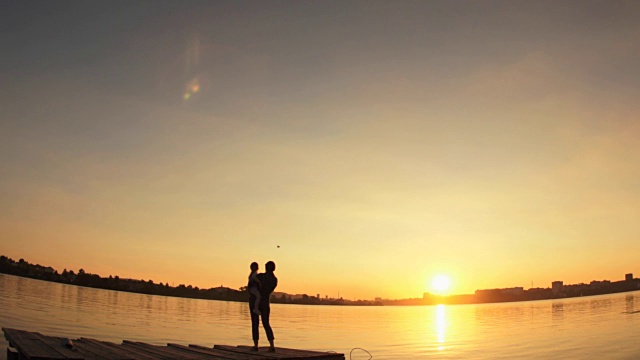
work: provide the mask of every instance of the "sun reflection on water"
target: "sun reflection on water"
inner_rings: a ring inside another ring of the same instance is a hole
[[[445,305],[441,304],[436,306],[435,310],[436,312],[435,320],[437,340],[438,344],[438,350],[440,351],[444,350],[445,337],[446,333],[447,324],[446,317],[446,309]]]

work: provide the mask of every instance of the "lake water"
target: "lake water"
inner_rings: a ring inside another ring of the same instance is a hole
[[[348,360],[352,348],[364,348],[376,359],[611,359],[640,359],[640,292],[627,293],[559,300],[497,304],[388,307],[367,307],[272,305],[272,324],[276,337],[276,346],[342,352]],[[70,286],[0,274],[0,326],[40,332],[44,334],[75,338],[90,337],[119,343],[124,339],[163,345],[167,343],[194,344],[209,346],[215,344],[250,345],[250,320],[247,304],[230,302],[163,297]],[[351,359],[368,359],[370,355],[360,350],[354,350]],[[6,352],[1,350],[0,359],[5,360]],[[7,344],[3,337],[0,343],[3,349]],[[261,329],[262,345],[267,344]]]

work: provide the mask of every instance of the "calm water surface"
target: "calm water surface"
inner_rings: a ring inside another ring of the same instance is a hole
[[[338,307],[326,306],[272,305],[272,322],[278,346],[342,352],[348,357],[352,348],[364,348],[372,354],[374,359],[512,359],[516,358],[559,359],[640,359],[640,292],[618,294],[550,301],[473,305],[397,307]],[[161,297],[71,286],[0,274],[0,326],[36,331],[46,334],[75,338],[90,337],[119,343],[124,339],[163,345],[167,343],[196,344],[205,346],[251,344],[248,305],[242,303]],[[355,349],[351,359],[369,359],[366,353]],[[4,360],[5,350],[0,350],[0,359]],[[4,348],[7,344],[2,337],[0,345]]]

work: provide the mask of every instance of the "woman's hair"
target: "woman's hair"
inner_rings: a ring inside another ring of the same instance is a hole
[[[257,271],[259,268],[259,266],[257,262],[252,262],[250,266],[250,269],[253,271]]]
[[[274,262],[272,261],[270,261],[265,264],[265,270],[271,272],[275,271],[275,269],[276,267]]]

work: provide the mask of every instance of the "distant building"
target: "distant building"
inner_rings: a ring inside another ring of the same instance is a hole
[[[510,296],[516,295],[516,296],[524,294],[524,287],[514,287],[512,288],[489,289],[479,290],[475,290],[475,295],[480,296],[491,296],[512,295]]]
[[[627,273],[629,274],[625,274],[625,281],[632,281],[633,279],[633,274],[631,273]]]
[[[563,281],[553,281],[552,284],[552,290],[554,293],[558,293],[562,292],[563,288],[564,288]]]
[[[610,280],[597,281],[595,280],[590,282],[590,287],[593,289],[600,289],[611,284]]]
[[[512,287],[514,288],[509,288],[501,289],[501,293],[504,295],[523,295],[524,293],[524,288],[522,287]]]

